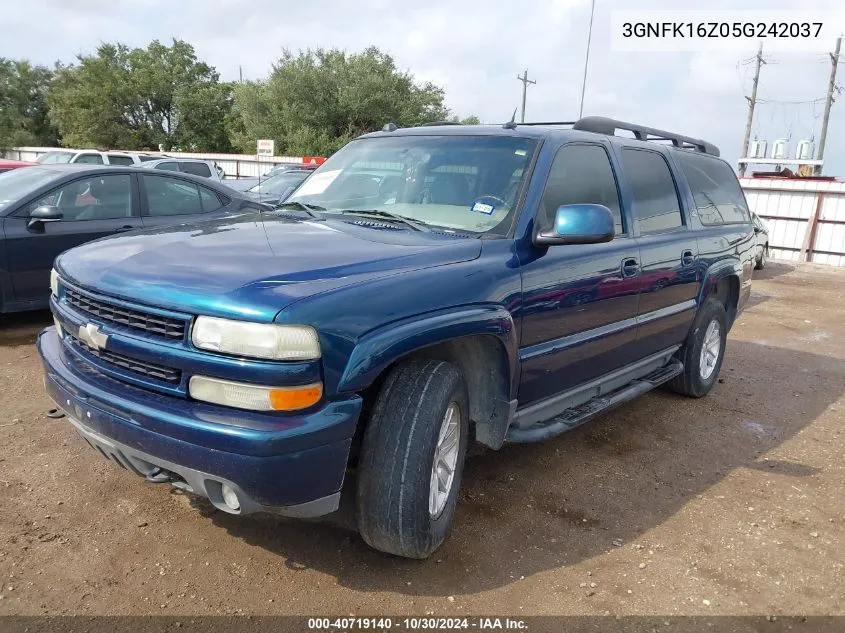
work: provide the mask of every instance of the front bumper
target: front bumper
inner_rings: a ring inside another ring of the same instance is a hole
[[[53,326],[40,333],[37,344],[45,369],[45,387],[49,395],[66,414],[82,437],[102,454],[151,481],[169,480],[176,485],[206,498],[223,511],[238,514],[266,511],[296,517],[320,516],[337,509],[352,438],[362,404],[358,397],[324,403],[318,410],[299,415],[267,416],[154,393],[116,381],[79,362],[62,344]],[[220,491],[224,483],[235,491],[241,506],[236,511],[225,504]]]

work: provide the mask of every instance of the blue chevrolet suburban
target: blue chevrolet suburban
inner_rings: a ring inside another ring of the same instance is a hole
[[[420,559],[438,549],[451,528],[469,441],[497,449],[507,442],[535,442],[555,436],[662,384],[691,397],[705,396],[715,384],[723,360],[727,334],[749,294],[756,245],[749,210],[734,173],[713,145],[695,138],[600,117],[586,117],[576,122],[485,126],[437,125],[398,130],[394,124],[354,140],[320,166],[280,208],[250,215],[110,237],[72,249],[57,258],[50,282],[55,323],[38,337],[47,391],[82,437],[103,456],[153,482],[165,482],[206,498],[221,511],[238,514],[266,511],[294,517],[322,516],[337,509],[345,476],[353,470],[357,520],[363,540],[380,551]]]

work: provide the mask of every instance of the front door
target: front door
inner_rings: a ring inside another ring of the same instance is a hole
[[[44,305],[49,295],[49,274],[55,258],[62,252],[86,242],[119,232],[142,228],[133,191],[133,177],[128,174],[100,174],[75,180],[52,191],[37,201],[29,204],[7,217],[4,224],[8,262],[16,303]],[[59,221],[32,224],[29,218],[30,211],[40,206],[57,206],[64,215]]]
[[[601,144],[569,144],[557,151],[535,220],[543,227],[550,227],[558,206],[577,203],[595,203],[607,206],[615,217],[616,235],[612,241],[600,244],[551,246],[545,249],[533,248],[521,263],[523,289],[522,326],[520,357],[522,367],[518,400],[521,406],[544,399],[588,381],[635,360],[636,321],[640,286],[639,249],[637,242],[631,237],[627,219],[621,208],[616,180],[606,147]]]

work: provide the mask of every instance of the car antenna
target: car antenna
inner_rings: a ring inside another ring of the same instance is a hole
[[[506,129],[516,129],[517,125],[515,121],[516,114],[517,110],[517,108],[515,108],[512,115],[511,120],[506,123],[502,126]]]

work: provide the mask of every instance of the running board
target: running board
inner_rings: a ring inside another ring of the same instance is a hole
[[[566,410],[556,417],[527,428],[510,428],[507,433],[505,441],[515,443],[526,443],[543,441],[579,426],[598,414],[611,409],[625,402],[633,399],[649,391],[681,374],[684,368],[681,360],[673,359],[667,364],[638,379],[634,380],[617,390],[606,395],[596,397],[580,405]]]

